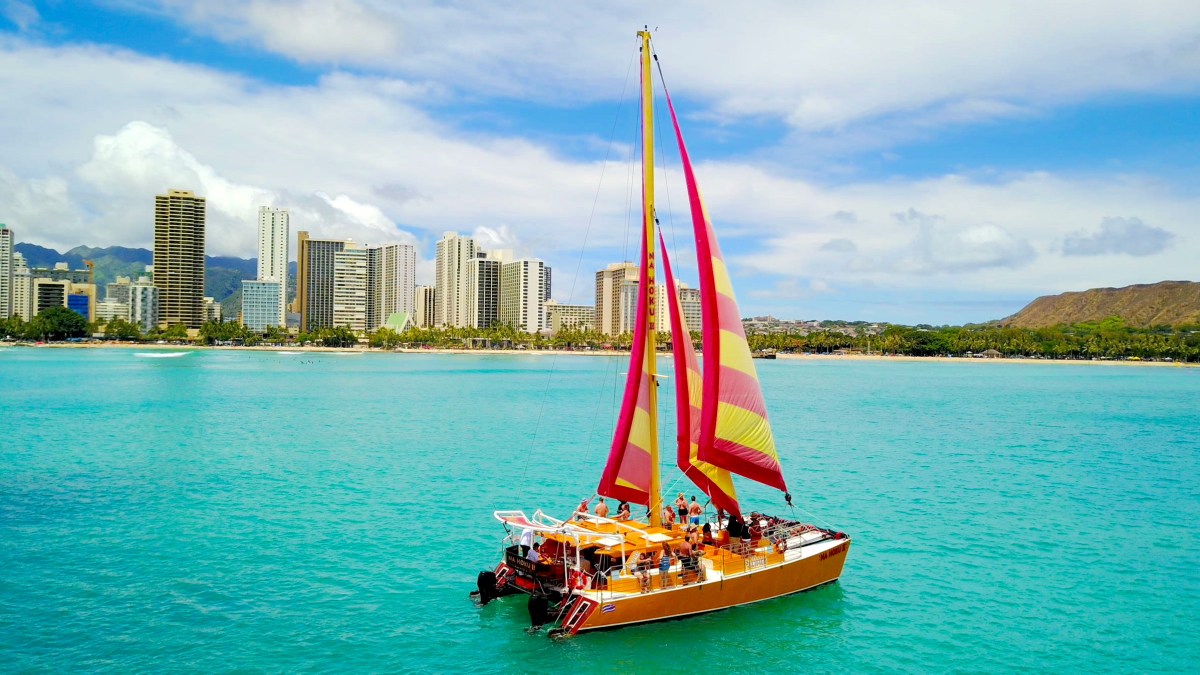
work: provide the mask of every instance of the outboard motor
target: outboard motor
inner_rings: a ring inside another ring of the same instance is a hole
[[[550,620],[549,603],[546,597],[538,595],[531,595],[528,604],[528,610],[532,629],[535,630],[539,629]]]
[[[481,571],[477,577],[478,601],[481,606],[500,596],[497,592],[497,578],[494,572],[490,571]]]

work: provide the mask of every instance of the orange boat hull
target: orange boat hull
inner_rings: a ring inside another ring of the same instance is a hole
[[[582,594],[597,604],[580,626],[577,631],[593,630],[682,617],[729,608],[796,593],[835,581],[840,577],[851,542],[846,538],[825,551],[810,556],[766,566],[760,569],[722,576],[705,582],[654,590],[648,593],[609,593],[602,591],[587,591]]]

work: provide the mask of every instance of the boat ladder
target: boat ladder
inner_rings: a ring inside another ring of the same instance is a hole
[[[562,624],[562,632],[566,635],[572,635],[576,634],[581,626],[596,608],[598,604],[596,601],[581,595],[577,595],[573,603],[569,605],[565,618]]]

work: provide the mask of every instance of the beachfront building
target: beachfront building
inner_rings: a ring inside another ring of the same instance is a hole
[[[298,235],[297,274],[297,292],[296,303],[300,316],[300,331],[310,332],[334,326],[334,267],[335,255],[346,247],[347,242],[343,240],[321,239],[310,238],[307,231],[299,231]]]
[[[416,263],[415,248],[408,244],[392,243],[367,248],[367,314],[366,323],[368,330],[374,330],[387,324],[390,318],[399,314],[413,315]]]
[[[488,328],[499,321],[501,268],[505,261],[512,259],[512,251],[503,250],[489,252],[479,251],[475,259],[468,261],[465,270],[465,299],[467,326],[475,328]]]
[[[155,196],[154,226],[154,283],[160,289],[159,306],[159,321],[161,326],[182,325],[190,329],[198,329],[206,320],[204,304],[206,200],[190,191],[171,189],[165,194]]]
[[[70,269],[68,263],[64,262],[60,262],[49,268],[35,268],[31,269],[31,275],[36,278],[47,279],[55,281],[66,281],[74,284],[83,285],[89,284],[91,280],[91,272],[86,269]]]
[[[436,289],[431,286],[416,286],[414,296],[414,306],[413,323],[415,327],[426,328],[434,326],[436,318]]]
[[[676,281],[677,286],[676,291],[678,295],[684,322],[689,332],[702,332],[702,317],[700,293],[699,289],[690,288],[684,283]]]
[[[203,297],[202,308],[205,322],[218,322],[222,321],[222,308],[219,302],[215,301],[214,297]]]
[[[33,306],[33,278],[24,258],[20,253],[14,252],[12,256],[13,278],[11,289],[11,315],[21,317],[24,321],[29,321],[34,317]]]
[[[12,300],[13,288],[13,261],[14,247],[13,232],[4,224],[0,222],[0,319],[6,319],[14,313]]]
[[[544,303],[550,299],[551,287],[551,270],[543,261],[534,259],[523,259],[501,264],[500,304],[499,321],[525,332],[536,333],[546,329]]]
[[[288,272],[288,245],[290,214],[287,209],[277,209],[260,205],[258,215],[258,257],[257,282],[276,282],[274,288],[279,295],[277,303],[272,303],[277,309],[275,317],[269,325],[286,327],[286,299]],[[260,286],[255,290],[262,291],[267,287]]]
[[[337,327],[348,327],[358,335],[367,331],[367,252],[365,248],[348,241],[342,250],[334,254],[334,273],[332,326]]]
[[[283,297],[279,291],[280,282],[275,280],[244,280],[242,284],[242,305],[241,322],[243,326],[255,332],[264,333],[269,326],[279,326],[278,319]]]
[[[638,268],[633,262],[611,263],[606,269],[596,272],[595,315],[596,328],[605,335],[616,336],[622,332],[621,327],[622,285],[627,279],[636,280]]]
[[[159,289],[148,275],[143,275],[135,282],[130,285],[129,300],[129,321],[137,325],[141,331],[147,333],[155,329],[159,323]]]
[[[92,321],[95,315],[95,293],[93,285],[74,283],[68,279],[56,279],[45,277],[32,277],[31,314],[34,316],[52,306],[63,306],[81,315],[88,321]]]
[[[129,303],[131,279],[126,276],[118,276],[114,282],[106,284],[105,289],[105,300],[127,304]]]
[[[591,330],[595,324],[595,308],[591,306],[560,304],[553,300],[547,300],[544,304],[546,315],[546,325],[551,332],[555,334],[563,330],[577,330],[582,331]]]
[[[465,298],[467,286],[466,267],[469,262],[477,258],[478,247],[474,239],[458,235],[456,232],[445,232],[442,239],[437,242],[435,264],[435,325],[441,327],[465,327],[469,325]]]
[[[129,320],[129,307],[128,303],[106,298],[95,305],[96,321],[102,324],[106,324],[113,319]]]
[[[616,334],[620,334],[634,331],[640,282],[635,268],[632,278],[628,277],[621,282],[619,298],[618,329]],[[669,331],[669,323],[666,303],[666,285],[661,283],[656,285],[656,298],[658,303],[656,316],[659,317],[656,329],[660,331]]]
[[[70,294],[71,281],[63,280],[57,280],[43,277],[34,279],[33,286],[33,312],[34,316],[51,307],[56,306],[67,307]]]

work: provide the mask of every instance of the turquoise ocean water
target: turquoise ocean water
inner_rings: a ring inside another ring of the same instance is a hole
[[[1200,370],[1023,364],[779,361],[758,364],[796,503],[850,533],[855,541],[841,582],[812,592],[699,617],[554,641],[529,634],[523,598],[510,598],[477,610],[467,599],[478,571],[495,565],[502,530],[490,515],[498,507],[566,513],[596,485],[607,448],[624,361],[604,357],[284,354],[206,351],[179,358],[141,358],[132,350],[6,349],[0,357],[0,671],[158,670],[528,672],[977,671],[1180,672],[1200,669]],[[777,496],[743,485],[750,506],[783,513]]]

